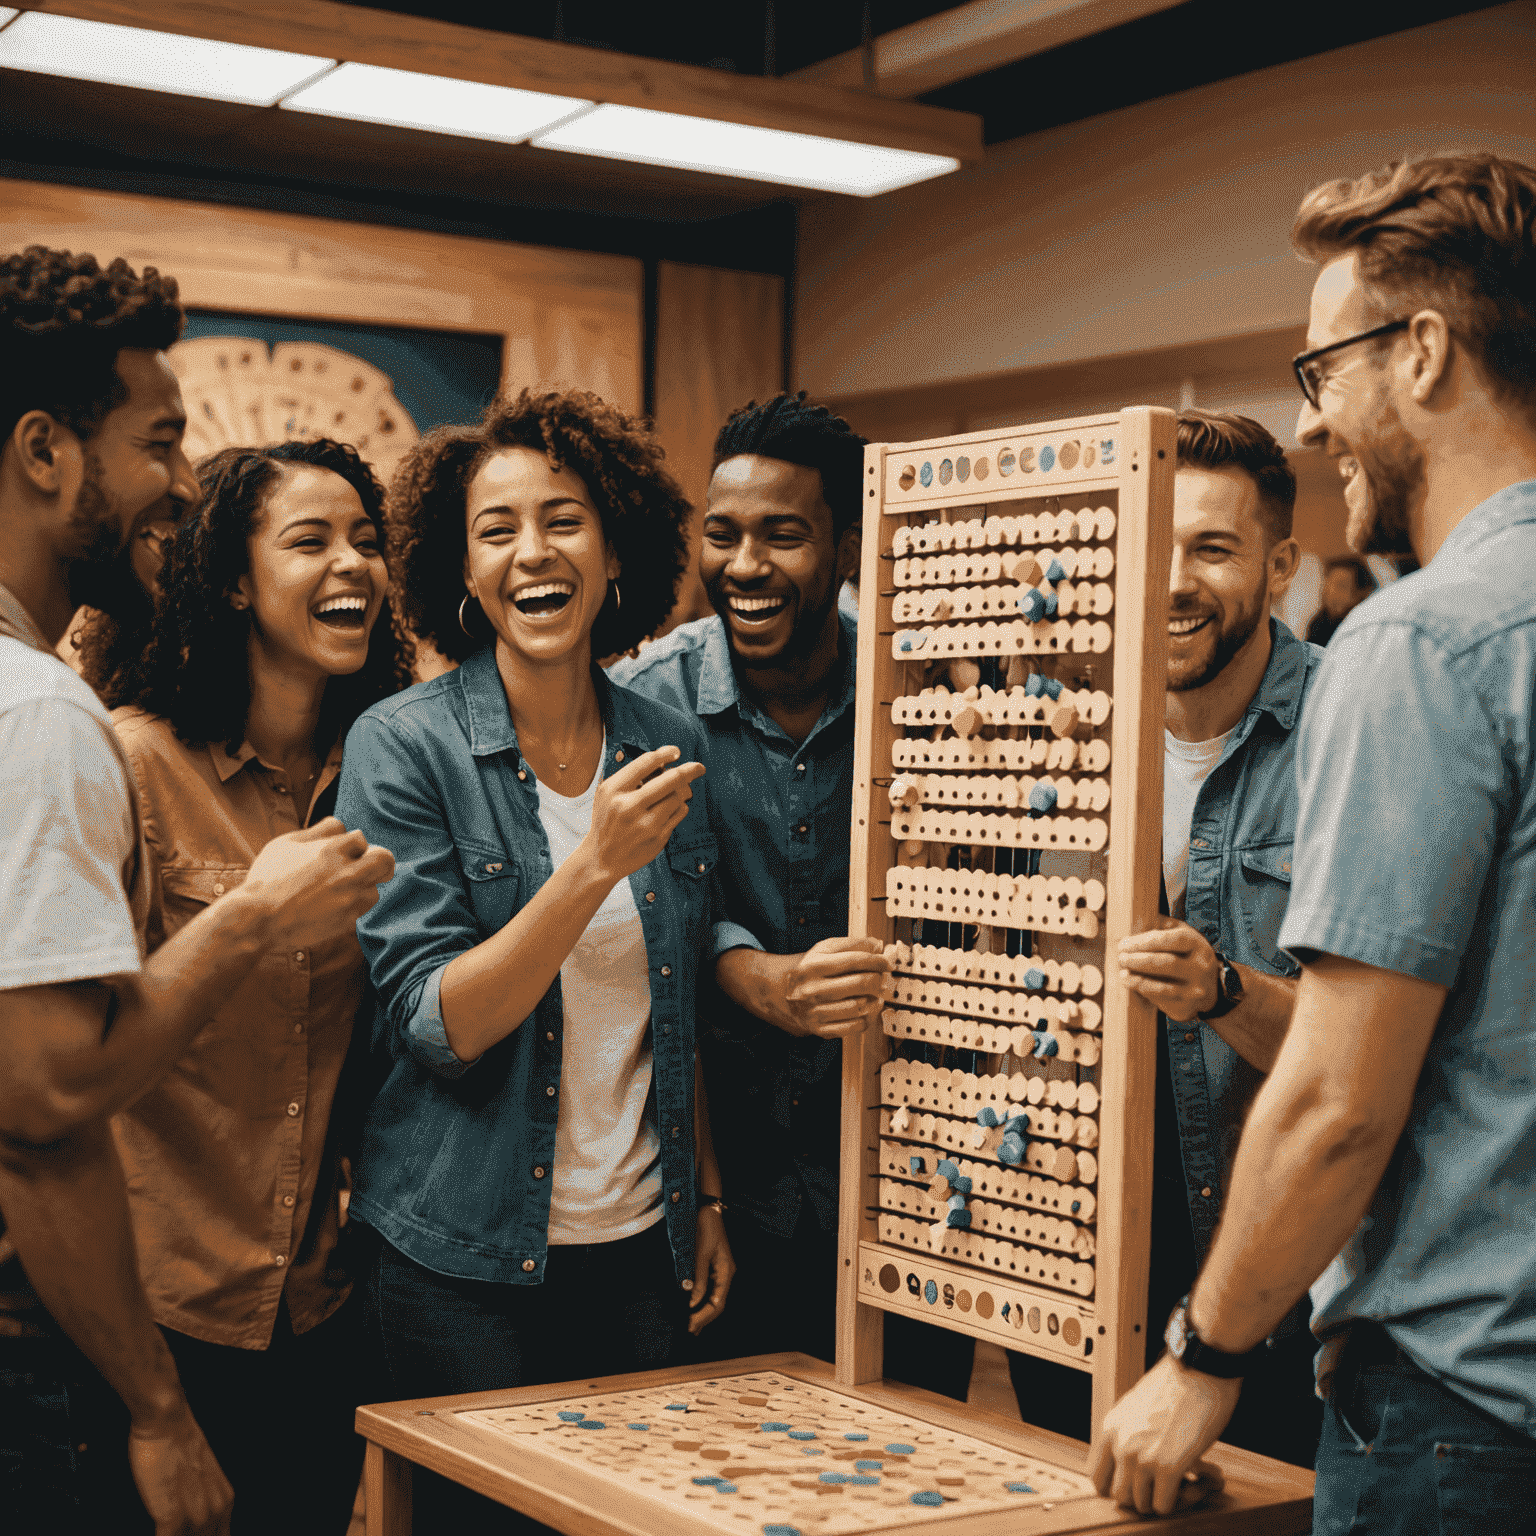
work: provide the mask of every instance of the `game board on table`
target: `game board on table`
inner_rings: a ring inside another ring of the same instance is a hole
[[[963,1514],[1041,1507],[1093,1495],[1087,1477],[769,1370],[610,1394],[463,1412],[457,1420],[589,1470],[607,1470],[632,1493],[655,1501],[660,1514],[670,1507],[721,1521],[728,1528],[774,1536],[827,1536],[881,1530]]]

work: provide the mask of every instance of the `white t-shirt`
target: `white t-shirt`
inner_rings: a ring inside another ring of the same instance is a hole
[[[1170,914],[1181,921],[1184,916],[1188,875],[1189,845],[1193,813],[1200,787],[1219,760],[1232,734],[1231,730],[1209,741],[1189,742],[1179,740],[1165,730],[1165,758],[1162,853],[1164,879]]]
[[[548,1238],[551,1245],[615,1241],[647,1229],[663,1216],[660,1144],[653,1104],[648,962],[639,915],[627,878],[614,886],[561,967],[564,1039]],[[538,782],[540,816],[557,870],[589,832],[607,741],[596,773],[583,795],[571,799]]]

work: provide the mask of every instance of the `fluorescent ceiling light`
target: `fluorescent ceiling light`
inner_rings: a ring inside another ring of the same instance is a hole
[[[364,64],[348,62],[281,101],[284,108],[355,120],[388,124],[509,143],[520,143],[538,130],[548,128],[593,105],[590,101]]]
[[[0,32],[0,67],[212,99],[266,106],[333,65],[334,60],[28,11]]]
[[[959,160],[946,156],[900,150],[811,135],[605,103],[570,122],[534,136],[532,143],[542,148],[715,173],[827,191],[873,196],[958,170]]]

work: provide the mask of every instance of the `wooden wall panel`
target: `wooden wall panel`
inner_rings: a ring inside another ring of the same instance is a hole
[[[36,242],[155,266],[175,277],[190,306],[354,322],[476,331],[504,336],[504,385],[545,384],[591,388],[631,412],[642,408],[642,265],[635,258],[544,248],[293,215],[28,182],[0,181],[0,251]]]
[[[655,424],[670,464],[695,506],[690,580],[686,581],[671,623],[684,622],[710,611],[697,576],[697,551],[714,438],[729,413],[752,399],[763,400],[784,386],[784,280],[779,276],[662,262],[658,271],[655,383]]]

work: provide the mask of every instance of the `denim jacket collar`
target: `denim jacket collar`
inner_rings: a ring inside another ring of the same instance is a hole
[[[741,708],[743,699],[732,663],[724,619],[711,626],[705,639],[697,689],[697,711],[700,716],[719,714],[733,707]],[[857,647],[857,623],[839,609],[841,686],[835,699],[830,698],[823,714],[824,721],[835,718],[852,704],[854,695]]]
[[[1269,620],[1271,637],[1271,654],[1259,687],[1228,741],[1220,761],[1224,763],[1243,747],[1255,728],[1261,714],[1268,713],[1283,731],[1289,733],[1298,724],[1309,658],[1309,649],[1280,621],[1272,616]]]
[[[494,645],[487,645],[472,653],[458,669],[457,678],[464,698],[470,726],[471,755],[480,758],[510,751],[520,759],[520,750],[502,680],[496,664]],[[624,689],[615,689],[599,666],[593,665],[592,672],[605,732],[611,743],[635,754],[653,750],[649,738]]]

